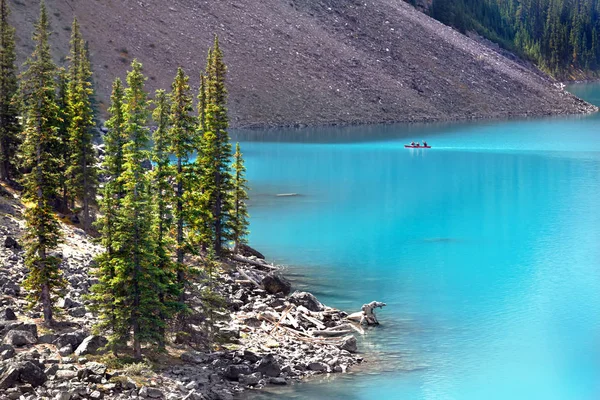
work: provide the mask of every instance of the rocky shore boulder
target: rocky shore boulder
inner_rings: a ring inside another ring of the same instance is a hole
[[[249,246],[245,244],[240,244],[239,246],[238,244],[237,252],[241,255],[245,257],[251,257],[253,256],[264,261],[265,257],[263,254]]]
[[[290,296],[289,300],[290,302],[299,306],[303,306],[307,309],[314,312],[317,312],[325,310],[323,304],[319,302],[313,294],[306,292],[302,292],[296,291]]]
[[[281,294],[288,295],[291,291],[291,284],[286,278],[281,275],[277,273],[269,273],[262,279],[261,284],[267,293],[272,294],[283,293]]]
[[[242,365],[231,365],[226,368],[224,372],[224,375],[227,379],[236,380],[241,376],[239,375],[249,375],[251,372],[250,366],[241,364]]]
[[[268,354],[263,357],[256,367],[256,370],[266,376],[271,377],[276,377],[280,375],[281,369],[278,362],[272,354]]]
[[[14,312],[11,308],[6,308],[2,310],[0,310],[0,320],[7,321],[13,321],[17,320],[17,318]]]

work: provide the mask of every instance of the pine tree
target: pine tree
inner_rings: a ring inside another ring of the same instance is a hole
[[[205,221],[208,228],[206,235],[210,238],[209,244],[213,249],[216,257],[221,257],[223,253],[223,244],[231,239],[231,203],[232,178],[229,168],[232,154],[227,130],[228,126],[228,121],[226,105],[227,92],[225,86],[226,67],[223,61],[223,55],[219,45],[218,38],[215,36],[213,49],[209,52],[206,82],[206,100],[204,129],[200,155],[202,197],[202,209],[210,211],[210,221]]]
[[[178,300],[180,292],[175,273],[175,266],[172,260],[172,249],[173,241],[170,236],[173,223],[170,203],[173,196],[171,180],[173,170],[168,150],[170,144],[168,139],[170,106],[168,97],[164,90],[157,90],[155,98],[155,109],[152,116],[158,126],[153,135],[153,143],[152,160],[154,164],[153,177],[153,201],[155,208],[155,220],[153,228],[156,245],[156,265],[159,271],[160,288],[159,297],[163,307],[160,317],[163,322],[169,319],[180,307]],[[160,329],[159,344],[161,348],[165,347],[165,332],[164,327]]]
[[[170,123],[171,127],[169,131],[170,152],[174,155],[176,160],[174,210],[176,221],[176,242],[177,280],[180,286],[181,294],[183,300],[185,276],[184,258],[185,250],[184,226],[187,219],[186,212],[186,192],[190,187],[190,181],[194,179],[189,163],[189,158],[193,151],[197,139],[195,129],[195,119],[191,114],[193,110],[192,99],[188,82],[189,78],[185,74],[182,68],[179,68],[172,86]]]
[[[116,355],[117,346],[125,342],[127,334],[123,324],[117,324],[115,308],[115,290],[118,285],[114,285],[114,279],[116,275],[114,260],[120,249],[115,245],[115,236],[117,229],[117,218],[124,192],[121,176],[124,169],[124,161],[123,148],[127,140],[124,130],[124,117],[123,113],[124,91],[121,80],[117,78],[114,82],[111,97],[110,117],[106,124],[109,129],[104,138],[105,148],[105,157],[102,165],[106,181],[101,191],[100,211],[101,215],[97,223],[101,237],[101,243],[106,251],[95,258],[97,265],[95,272],[99,282],[91,288],[93,309],[98,312],[100,320],[95,328],[97,332],[111,331],[110,342],[113,351]]]
[[[28,68],[22,77],[22,99],[24,106],[25,141],[22,150],[26,173],[23,180],[24,188],[23,197],[27,205],[25,216],[27,225],[25,238],[26,242],[25,264],[30,269],[23,286],[30,291],[28,298],[32,307],[41,303],[45,322],[49,324],[53,323],[53,304],[60,291],[66,284],[59,267],[60,259],[50,253],[58,244],[61,237],[59,224],[53,212],[52,203],[58,195],[57,157],[51,150],[56,149],[59,139],[57,135],[59,119],[59,111],[55,97],[56,86],[55,81],[56,68],[51,58],[48,42],[49,26],[45,5],[42,0],[39,20],[35,26],[33,39],[36,44],[34,51],[27,63]]]
[[[70,160],[69,145],[69,131],[70,123],[68,93],[68,86],[69,80],[68,75],[64,68],[60,68],[58,74],[58,89],[57,104],[59,108],[59,116],[58,135],[59,139],[55,152],[59,165],[58,170],[59,188],[59,196],[55,202],[55,207],[59,212],[67,213],[69,208],[69,203],[67,183],[67,168]]]
[[[234,250],[237,251],[240,244],[247,244],[248,226],[248,215],[246,203],[248,199],[247,188],[247,181],[245,178],[245,173],[246,169],[244,163],[243,156],[240,149],[239,142],[236,145],[236,151],[234,155],[234,161],[233,168],[234,172],[233,183],[233,196],[232,218],[232,229],[234,245]]]
[[[68,191],[71,198],[82,203],[83,226],[85,230],[89,230],[91,226],[90,206],[95,202],[97,182],[96,159],[92,143],[93,112],[91,106],[91,99],[93,92],[90,81],[92,73],[85,49],[85,44],[80,32],[78,23],[75,18],[72,28],[71,47],[69,74],[68,97],[68,112],[70,120],[69,133],[69,142],[70,162],[67,170],[68,182]]]
[[[115,314],[119,332],[131,332],[135,359],[141,359],[141,346],[145,343],[159,344],[164,340],[160,336],[161,328],[164,324],[160,317],[163,309],[158,294],[165,289],[161,287],[160,272],[157,267],[155,254],[156,246],[152,233],[153,218],[152,201],[149,178],[141,163],[148,158],[147,146],[150,132],[146,127],[149,115],[147,95],[143,88],[146,79],[142,73],[142,65],[135,59],[132,64],[132,68],[127,77],[128,87],[125,92],[124,117],[125,132],[129,139],[124,148],[125,169],[121,177],[125,194],[119,212],[114,245],[120,250],[114,259],[116,275],[113,281],[113,292],[115,296]]]
[[[0,181],[10,182],[17,176],[16,153],[18,147],[20,143],[20,126],[18,120],[18,111],[14,100],[18,90],[16,66],[15,63],[16,58],[15,47],[15,29],[9,24],[8,19],[9,12],[7,4],[7,0],[0,0]]]

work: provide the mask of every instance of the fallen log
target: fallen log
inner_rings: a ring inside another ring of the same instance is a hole
[[[383,308],[387,304],[380,302],[375,301],[363,305],[360,312],[353,313],[346,317],[349,320],[358,322],[362,325],[378,325],[379,323],[376,317],[374,310],[377,308]]]
[[[234,255],[230,257],[235,261],[241,262],[246,264],[251,265],[259,269],[263,269],[267,271],[271,271],[278,270],[279,268],[265,262],[261,262],[244,257],[240,255]]]

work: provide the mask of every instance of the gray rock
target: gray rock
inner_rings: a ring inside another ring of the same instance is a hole
[[[14,366],[10,366],[4,373],[0,378],[0,390],[5,390],[14,386],[17,382],[19,378],[19,370]]]
[[[75,331],[60,335],[55,341],[55,345],[59,348],[63,347],[69,344],[75,349],[79,346],[88,335],[82,331]]]
[[[249,350],[244,350],[243,354],[243,358],[248,361],[252,363],[255,363],[261,359],[258,355],[253,352]]]
[[[77,377],[77,371],[69,370],[58,370],[55,375],[57,380],[69,380]]]
[[[249,375],[251,372],[250,367],[246,365],[230,365],[225,369],[224,374],[225,377],[232,380],[237,380],[240,375]]]
[[[281,377],[273,377],[269,379],[269,383],[276,385],[287,385],[287,382],[285,378]]]
[[[67,391],[63,391],[56,395],[55,400],[70,400],[71,398],[71,393]]]
[[[190,351],[181,354],[180,359],[185,362],[197,364],[204,363],[209,359],[206,354],[200,352],[194,351]]]
[[[85,316],[87,311],[86,311],[85,307],[82,306],[82,307],[73,308],[68,311],[68,314],[73,317],[76,318],[81,318]]]
[[[308,364],[308,369],[312,371],[325,371],[327,370],[327,366],[324,364],[320,362],[312,362]]]
[[[73,349],[72,345],[68,344],[58,349],[58,354],[59,352],[60,356],[65,357],[70,355],[73,353]]]
[[[17,318],[15,314],[11,308],[6,308],[1,311],[0,312],[0,320],[9,321],[13,321],[17,320]]]
[[[7,236],[5,239],[4,243],[4,247],[7,248],[15,250],[19,250],[22,248],[20,244],[12,237],[11,236]]]
[[[12,358],[15,354],[15,350],[12,345],[8,344],[3,344],[1,345],[0,346],[0,360],[6,360]]]
[[[245,244],[239,244],[237,249],[238,253],[242,255],[242,256],[249,257],[253,256],[259,259],[265,260],[265,256],[263,254],[249,246]]]
[[[357,341],[355,337],[354,336],[350,336],[340,345],[340,349],[348,351],[352,353],[356,353],[357,351]]]
[[[43,344],[50,344],[54,342],[57,338],[57,335],[53,334],[46,334],[39,337],[38,338],[38,343]]]
[[[65,297],[65,298],[59,301],[58,303],[58,307],[66,309],[77,308],[75,307],[80,307],[83,305],[82,304],[73,300],[69,297]]]
[[[94,335],[90,335],[84,339],[82,343],[79,345],[75,351],[75,355],[76,354],[80,356],[91,354],[93,355],[102,352],[102,348],[107,345],[108,341],[105,337]]]
[[[89,398],[94,400],[98,399],[102,399],[102,397],[103,397],[101,392],[97,390],[94,390],[89,396]]]
[[[272,354],[267,354],[269,355],[264,356],[258,364],[256,370],[266,376],[271,377],[275,377],[279,376],[281,370],[279,365]]]
[[[164,397],[164,394],[158,389],[150,387],[144,386],[140,389],[139,394],[140,397],[149,398],[160,398]]]
[[[28,331],[16,330],[11,330],[5,335],[3,343],[18,347],[22,346],[35,344],[37,343],[37,339],[32,333]]]
[[[281,293],[287,296],[291,291],[291,283],[285,278],[281,275],[277,273],[269,273],[262,279],[261,284],[268,294],[274,294]]]
[[[297,305],[301,305],[305,307],[309,310],[314,312],[323,311],[324,307],[316,298],[315,296],[310,293],[306,292],[302,292],[296,291],[289,297],[289,301]]]
[[[19,380],[24,383],[28,383],[35,387],[42,385],[46,380],[46,376],[40,366],[35,363],[30,361],[20,363],[16,364],[16,368],[18,369],[19,373]]]
[[[90,370],[93,374],[98,375],[103,375],[105,374],[107,369],[106,365],[95,362],[88,362],[85,366],[86,369]]]
[[[259,383],[262,376],[260,372],[256,372],[248,375],[240,374],[238,378],[240,385],[250,386],[254,386],[258,384]]]

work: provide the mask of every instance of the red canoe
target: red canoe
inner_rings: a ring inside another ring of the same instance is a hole
[[[428,149],[432,147],[429,145],[424,146],[422,145],[410,145],[408,144],[403,146],[406,148],[426,148]]]

